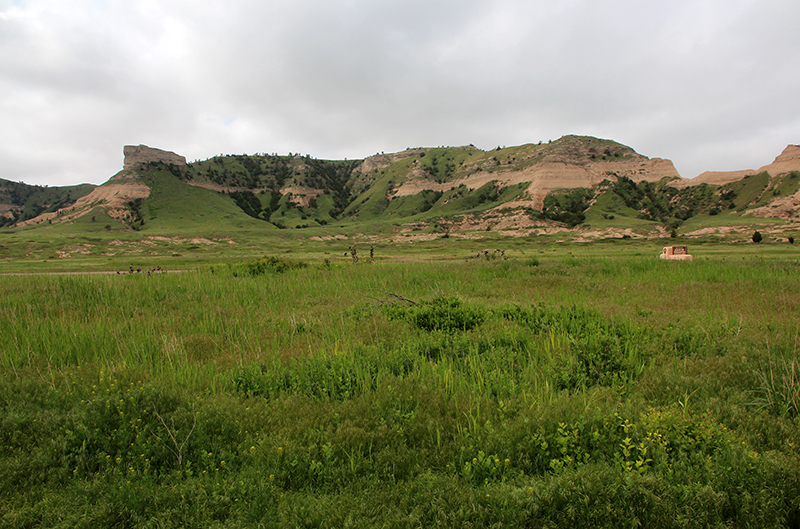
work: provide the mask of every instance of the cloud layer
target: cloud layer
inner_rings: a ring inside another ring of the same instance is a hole
[[[800,142],[800,3],[780,0],[638,1],[424,0],[247,0],[219,3],[187,1],[0,0],[0,178],[36,184],[62,185],[103,182],[122,167],[122,145],[141,143],[179,153],[194,161],[222,153],[299,152],[321,158],[356,158],[418,146],[474,144],[483,149],[554,139],[566,134],[584,134],[617,140],[650,157],[670,158],[685,178],[704,171],[756,168],[770,162],[787,144]]]

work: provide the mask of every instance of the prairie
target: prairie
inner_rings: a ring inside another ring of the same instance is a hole
[[[798,378],[800,263],[792,245],[696,244],[694,263],[661,262],[659,244],[620,240],[581,245],[499,239],[489,259],[476,257],[490,241],[434,240],[401,247],[379,245],[373,262],[361,247],[359,263],[344,255],[341,242],[271,243],[292,253],[258,247],[192,260],[176,256],[181,274],[0,275],[0,527],[798,527],[800,520],[800,382]],[[96,270],[121,270],[125,261],[89,255],[73,258]],[[163,261],[165,254],[141,261],[145,267]]]

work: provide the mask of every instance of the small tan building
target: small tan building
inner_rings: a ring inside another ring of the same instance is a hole
[[[688,253],[686,246],[670,246],[663,248],[662,253],[659,257],[662,259],[684,260],[693,261],[693,256]]]

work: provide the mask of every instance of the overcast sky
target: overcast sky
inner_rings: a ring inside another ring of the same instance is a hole
[[[104,182],[123,167],[122,145],[141,144],[177,152],[191,161],[220,154],[299,153],[327,159],[362,158],[381,151],[396,152],[408,147],[473,144],[482,149],[544,141],[573,133],[617,140],[646,156],[671,159],[682,176],[691,178],[706,170],[752,169],[768,164],[789,144],[800,144],[800,3],[796,0],[337,0],[230,0],[223,2],[136,0],[0,0],[0,178],[34,184],[63,185]]]

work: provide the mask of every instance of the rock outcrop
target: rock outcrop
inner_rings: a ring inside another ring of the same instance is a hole
[[[740,180],[746,176],[766,172],[772,176],[776,176],[794,171],[800,171],[800,146],[796,145],[788,145],[783,151],[771,164],[763,166],[756,170],[750,170],[728,171],[724,172],[716,171],[707,171],[692,179],[682,180],[670,183],[678,188],[697,185],[705,183],[716,185],[723,185]]]
[[[800,171],[800,146],[796,145],[788,145],[780,155],[776,157],[774,161],[770,164],[761,168],[758,172],[767,171],[770,175],[774,176],[795,171]]]
[[[131,217],[127,205],[131,200],[148,198],[151,190],[146,184],[139,182],[132,182],[124,184],[107,183],[96,188],[89,194],[80,198],[72,205],[50,213],[44,213],[34,218],[18,224],[17,226],[21,227],[46,223],[67,223],[91,212],[95,207],[102,206],[105,213],[110,217],[123,222]]]
[[[698,185],[705,183],[715,185],[722,185],[740,180],[746,176],[757,173],[752,170],[741,170],[739,171],[707,171],[694,178],[678,180],[669,183],[677,188],[683,188]]]
[[[140,175],[134,170],[143,164],[154,162],[178,165],[186,165],[186,158],[175,153],[142,145],[136,146],[124,146],[124,169],[112,177],[104,184],[96,188],[89,194],[79,199],[73,204],[50,213],[44,213],[34,218],[18,224],[19,227],[48,223],[63,223],[70,222],[93,211],[96,207],[101,207],[104,213],[110,217],[121,222],[125,222],[131,218],[131,211],[128,206],[131,201],[148,197],[151,191],[150,187],[140,179]]]
[[[492,181],[501,187],[529,183],[527,190],[528,202],[516,205],[527,205],[541,210],[546,195],[555,190],[595,186],[607,178],[627,177],[637,182],[642,181],[657,182],[664,178],[679,179],[679,174],[670,160],[642,156],[629,147],[613,142],[589,137],[565,136],[551,144],[523,146],[507,169],[486,171],[483,167],[494,165],[490,152],[465,167],[466,175],[444,183],[438,183],[431,180],[418,164],[408,173],[408,179],[393,191],[391,198],[418,194],[424,190],[445,191],[464,185],[469,189],[476,189]]]
[[[373,172],[387,167],[393,163],[406,158],[417,156],[424,153],[426,149],[408,149],[399,153],[381,154],[377,154],[364,159],[360,167],[359,167],[354,171],[365,174]]]
[[[135,146],[129,145],[123,147],[124,161],[123,170],[131,170],[141,164],[153,162],[161,162],[167,164],[182,165],[186,165],[186,158],[173,152],[149,147],[145,145],[141,145]]]

